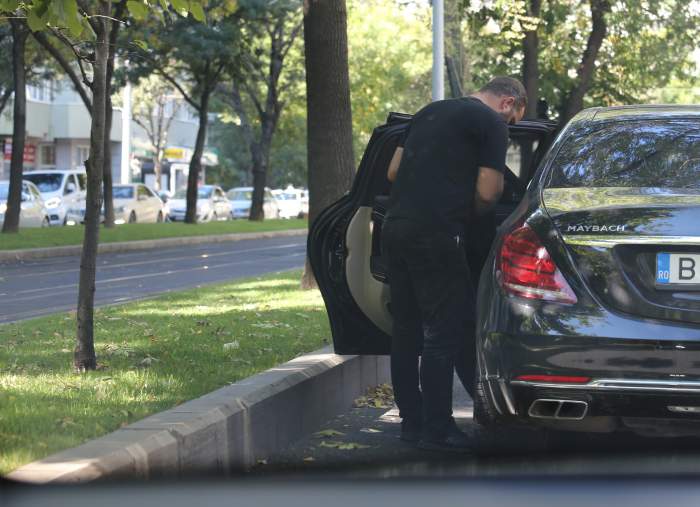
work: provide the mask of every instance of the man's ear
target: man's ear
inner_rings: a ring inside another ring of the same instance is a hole
[[[504,96],[501,101],[501,106],[502,110],[508,110],[513,108],[515,103],[515,98],[510,96]]]

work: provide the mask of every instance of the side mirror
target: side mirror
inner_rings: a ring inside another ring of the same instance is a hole
[[[71,182],[68,182],[65,187],[64,194],[65,195],[71,194],[75,192],[77,189],[75,183]]]
[[[25,192],[22,192],[21,197],[21,202],[29,202],[33,200],[31,195]]]
[[[147,199],[147,196],[142,194],[140,194],[137,196],[137,200],[140,201],[142,201]]]

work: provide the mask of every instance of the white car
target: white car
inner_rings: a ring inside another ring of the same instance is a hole
[[[134,223],[152,223],[163,222],[165,218],[164,206],[161,200],[150,188],[143,184],[138,183],[134,184],[121,184],[113,186],[113,199],[115,218],[115,224]],[[85,214],[85,203],[79,208],[69,210],[67,224],[83,223]]]
[[[20,227],[47,227],[50,225],[48,213],[38,188],[32,183],[28,181],[22,181],[22,191],[20,217]],[[4,222],[8,196],[9,192],[9,181],[0,181],[0,226]]]
[[[279,212],[280,218],[290,219],[293,218],[301,218],[307,214],[308,214],[308,199],[307,197],[304,203],[304,190],[289,186],[283,190],[276,190],[275,195],[279,205]]]
[[[232,216],[232,212],[231,205],[224,192],[218,185],[203,185],[198,188],[197,201],[197,222],[203,222],[229,220]],[[170,221],[184,221],[186,210],[186,188],[176,192],[172,199],[168,200],[169,210]]]
[[[23,179],[30,181],[36,186],[41,194],[48,212],[51,225],[66,225],[68,210],[84,206],[86,183],[86,172],[77,170],[36,170],[23,173]]]
[[[250,210],[252,203],[252,199],[253,187],[236,187],[229,190],[227,194],[231,204],[233,218],[248,218],[250,214]],[[279,204],[267,186],[264,191],[263,211],[264,215],[264,219],[275,219],[279,218]]]

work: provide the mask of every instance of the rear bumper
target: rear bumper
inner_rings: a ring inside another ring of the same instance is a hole
[[[607,339],[596,337],[564,336],[501,335],[492,336],[478,348],[485,368],[481,377],[488,385],[487,394],[501,415],[529,423],[562,424],[567,429],[581,429],[588,432],[587,423],[594,419],[614,418],[616,423],[607,425],[610,431],[618,426],[618,422],[631,418],[662,420],[667,422],[674,420],[697,423],[697,431],[700,435],[700,343],[692,341],[670,343],[657,340]],[[535,400],[572,400],[586,403],[585,417],[578,421],[563,421],[553,417],[545,421],[531,415]],[[546,375],[590,377],[586,383],[549,382],[544,380],[523,380],[518,378],[524,375]]]

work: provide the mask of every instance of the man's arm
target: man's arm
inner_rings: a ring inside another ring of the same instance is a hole
[[[503,173],[497,170],[487,167],[479,167],[478,175],[477,179],[475,197],[475,211],[478,216],[485,215],[498,201],[503,191],[504,181]]]
[[[395,151],[390,162],[387,174],[387,179],[393,183],[396,179],[403,152],[403,147],[398,146]]]

